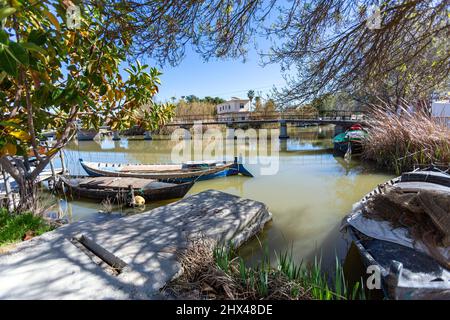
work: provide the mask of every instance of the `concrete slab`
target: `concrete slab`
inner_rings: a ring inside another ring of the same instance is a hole
[[[262,229],[265,223],[271,219],[271,215],[263,203],[212,190],[208,190],[168,205],[137,215],[100,222],[91,221],[79,222],[64,226],[54,231],[20,244],[11,251],[0,255],[0,299],[160,299],[159,289],[182,271],[177,260],[177,253],[186,248],[190,238],[206,236],[224,243],[233,242],[237,247]],[[83,235],[125,262],[126,266],[119,275],[114,275],[97,264],[82,250],[69,240],[79,235]]]

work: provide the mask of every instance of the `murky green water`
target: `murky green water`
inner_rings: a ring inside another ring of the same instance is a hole
[[[209,189],[215,189],[266,203],[273,215],[273,220],[257,238],[247,243],[240,252],[250,260],[259,256],[261,244],[267,243],[271,252],[291,249],[297,260],[309,260],[315,255],[321,253],[324,260],[334,259],[334,253],[342,254],[343,246],[338,228],[342,219],[350,210],[353,204],[378,184],[393,177],[379,172],[355,159],[348,164],[341,158],[333,156],[331,139],[334,127],[289,128],[290,139],[281,142],[277,139],[247,143],[243,149],[247,155],[244,159],[246,168],[254,174],[254,178],[235,176],[197,182],[189,193],[193,194]],[[72,174],[85,174],[78,162],[79,157],[89,161],[161,163],[171,162],[171,151],[177,142],[170,141],[170,137],[154,137],[153,141],[131,140],[112,141],[109,137],[99,141],[85,141],[72,144],[65,149],[66,159]],[[72,221],[91,219],[103,215],[97,211],[103,208],[95,202],[74,201],[67,203],[61,200],[61,209]],[[274,162],[278,161],[278,172],[273,175],[263,175],[261,171],[270,161]],[[248,154],[253,150],[263,147],[266,142],[269,150],[273,148],[274,152],[260,157]],[[155,207],[169,202],[147,204],[147,209]],[[134,212],[128,208],[124,213],[129,214]],[[226,141],[229,146],[234,141]]]

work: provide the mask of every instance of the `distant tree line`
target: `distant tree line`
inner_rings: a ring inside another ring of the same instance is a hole
[[[203,98],[200,98],[194,95],[189,95],[187,96],[182,96],[181,99],[188,103],[192,103],[196,102],[205,103],[215,104],[216,105],[225,102],[225,100],[219,97],[213,97],[207,96]]]

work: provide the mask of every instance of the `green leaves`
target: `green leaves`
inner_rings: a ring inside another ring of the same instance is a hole
[[[18,73],[18,68],[20,65],[27,66],[30,64],[30,57],[29,52],[37,52],[41,54],[46,54],[46,50],[41,45],[45,44],[46,38],[44,33],[39,31],[33,30],[30,33],[28,37],[28,42],[20,42],[10,41],[8,33],[4,30],[0,30],[0,71],[5,71],[9,76],[17,77]]]
[[[32,42],[23,42],[25,43],[21,43],[21,46],[26,49],[30,51],[33,51],[38,52],[42,54],[44,54],[46,53],[45,49],[44,49],[41,47]]]
[[[0,70],[5,72],[9,75],[14,76],[12,77],[17,77],[17,63],[16,61],[5,48],[2,48],[1,52],[0,53]]]
[[[0,20],[2,20],[7,17],[16,12],[16,9],[11,7],[8,7],[0,9]]]
[[[67,29],[64,17],[65,11],[58,1],[45,1],[24,10],[0,10],[0,16],[7,16],[15,12],[18,24],[14,24],[11,18],[5,21],[5,30],[0,29],[0,111],[6,115],[15,100],[22,108],[25,104],[24,94],[16,101],[16,88],[22,84],[24,79],[17,75],[22,69],[29,84],[28,88],[34,115],[23,114],[24,118],[32,116],[34,120],[35,135],[43,128],[54,126],[64,130],[69,112],[76,109],[80,113],[78,116],[86,126],[97,126],[105,124],[106,120],[117,123],[123,129],[136,124],[154,128],[170,119],[173,113],[172,105],[158,105],[153,102],[153,97],[158,91],[160,71],[138,61],[126,69],[129,76],[122,79],[120,65],[127,62],[126,58],[132,39],[130,38],[127,45],[122,45],[120,41],[112,41],[110,33],[105,28],[103,10],[95,14],[96,10],[83,16],[82,27],[76,31]],[[21,134],[21,144],[28,145],[29,141]],[[20,36],[20,41],[14,36],[17,32]]]
[[[18,71],[18,65],[23,65],[27,66],[29,63],[29,55],[27,51],[22,44],[21,44],[10,40],[8,44],[0,43],[0,71],[4,71],[8,74],[14,77],[17,77]]]
[[[24,65],[28,65],[29,63],[29,58],[27,50],[22,46],[22,44],[14,42],[10,42],[9,47],[9,52],[12,57],[18,62]]]
[[[47,40],[47,36],[46,36],[45,32],[44,32],[40,30],[31,30],[31,31],[28,37],[28,42],[31,42],[39,46],[41,46],[45,44]]]
[[[5,30],[1,29],[0,32],[0,43],[3,44],[8,45],[9,41],[9,36]]]

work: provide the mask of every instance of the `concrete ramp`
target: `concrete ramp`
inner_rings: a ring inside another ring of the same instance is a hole
[[[76,222],[20,244],[12,251],[0,255],[0,299],[160,299],[159,289],[181,272],[180,265],[177,260],[177,253],[186,248],[190,239],[203,235],[225,243],[232,242],[237,247],[260,231],[272,217],[265,204],[214,190],[208,190],[173,203],[144,213],[118,219],[113,219],[103,222]]]

